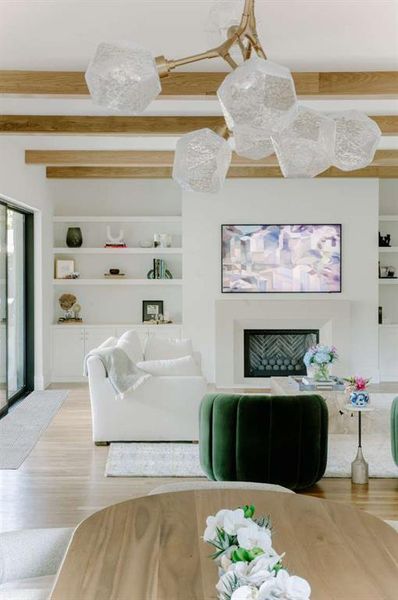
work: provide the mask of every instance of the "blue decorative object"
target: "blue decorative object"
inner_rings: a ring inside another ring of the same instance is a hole
[[[369,401],[369,394],[368,392],[363,390],[358,390],[360,391],[355,391],[351,392],[350,397],[350,401],[353,406],[359,407],[363,407],[368,405]]]

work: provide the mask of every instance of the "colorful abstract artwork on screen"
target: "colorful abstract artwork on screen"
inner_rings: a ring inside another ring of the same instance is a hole
[[[222,225],[222,291],[226,293],[256,293],[299,292],[326,293],[341,292],[341,225]]]

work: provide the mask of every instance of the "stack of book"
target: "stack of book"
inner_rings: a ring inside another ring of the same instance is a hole
[[[153,261],[154,279],[162,279],[166,278],[166,265],[164,260],[160,259],[154,259]]]
[[[337,377],[331,377],[327,380],[320,381],[310,377],[305,376],[301,378],[301,383],[304,387],[306,386],[312,389],[318,390],[327,389],[340,390],[344,390],[344,381]]]

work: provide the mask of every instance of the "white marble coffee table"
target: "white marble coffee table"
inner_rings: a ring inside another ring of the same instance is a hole
[[[347,404],[348,396],[346,392],[342,390],[337,390],[327,389],[308,391],[300,390],[296,381],[289,377],[270,377],[271,389],[271,393],[275,395],[311,395],[316,394],[322,396],[325,400],[328,408],[329,416],[329,433],[334,434],[349,434],[356,433],[357,428],[356,419],[352,418],[344,409]],[[371,433],[373,429],[372,415],[368,414],[362,420],[361,424],[364,432]]]

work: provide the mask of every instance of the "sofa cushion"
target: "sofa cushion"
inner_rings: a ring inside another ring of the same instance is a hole
[[[49,575],[10,581],[0,585],[0,600],[47,600],[49,597],[57,576],[53,575]]]
[[[191,339],[167,338],[153,335],[148,338],[145,350],[145,361],[172,359],[182,358],[193,354],[192,343]]]
[[[173,359],[144,361],[137,363],[137,367],[142,370],[155,376],[196,376],[201,374],[199,369],[191,355]]]
[[[132,362],[136,363],[143,360],[143,351],[142,347],[141,342],[137,333],[135,330],[129,330],[122,335],[117,342],[117,346],[123,349]]]

